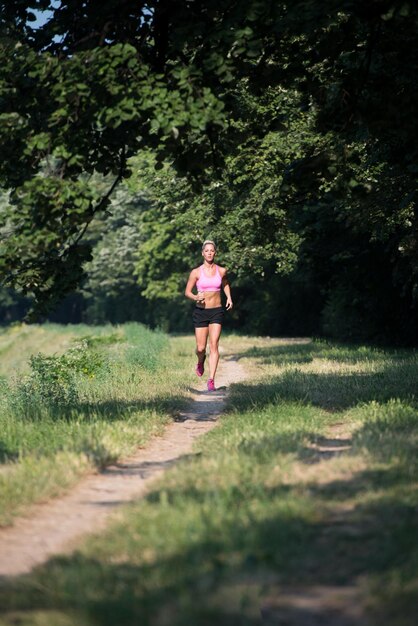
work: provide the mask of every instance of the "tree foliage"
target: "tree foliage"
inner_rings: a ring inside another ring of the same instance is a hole
[[[50,302],[77,285],[83,276],[82,264],[90,258],[90,249],[82,239],[95,214],[106,209],[111,192],[122,178],[128,175],[127,159],[144,145],[153,147],[163,155],[178,136],[180,127],[184,127],[193,135],[201,135],[207,125],[221,118],[222,105],[209,88],[202,85],[201,72],[180,59],[181,50],[176,50],[173,41],[168,51],[168,36],[163,23],[172,12],[158,3],[152,8],[147,3],[127,2],[121,12],[118,2],[109,2],[103,7],[97,3],[62,2],[44,27],[36,31],[27,26],[28,10],[41,6],[38,2],[16,2],[2,3],[0,91],[2,106],[0,116],[0,142],[3,158],[0,168],[0,181],[4,188],[11,189],[11,210],[2,214],[3,247],[0,264],[0,270],[10,283],[34,295],[39,304]],[[105,194],[99,197],[88,182],[94,171],[114,178]]]
[[[139,273],[146,279],[149,296],[164,264],[163,248],[169,239],[177,239],[177,248],[196,247],[195,241],[210,235],[218,240],[223,250],[223,260],[238,273],[238,285],[255,284],[268,291],[268,282],[263,286],[263,276],[293,272],[294,280],[309,293],[315,285],[318,293],[314,309],[322,299],[322,329],[338,337],[417,341],[418,293],[418,253],[416,196],[417,160],[416,144],[418,91],[412,77],[417,68],[417,12],[413,5],[378,2],[370,4],[346,3],[343,10],[335,3],[318,4],[302,2],[287,10],[277,3],[257,31],[262,39],[263,56],[255,61],[256,72],[249,71],[236,83],[225,90],[229,124],[219,132],[217,160],[204,188],[193,193],[193,187],[171,175],[154,180],[159,190],[160,205],[154,214],[154,234],[151,228],[148,244],[149,256],[140,260]],[[272,38],[281,25],[284,37],[279,43]],[[278,301],[273,296],[270,300],[271,316]],[[175,254],[167,263],[175,267]],[[261,294],[258,287],[250,295]],[[160,257],[157,265],[150,259]]]
[[[107,217],[97,215],[92,224],[88,237],[92,250],[92,260],[85,265],[86,279],[83,283],[81,291],[85,302],[84,320],[91,323],[122,322],[139,319],[145,322],[146,302],[140,294],[135,273],[136,260],[141,251],[143,237],[141,231],[141,216],[147,205],[147,200],[144,194],[136,193],[132,194],[122,185],[116,191],[110,203]]]
[[[1,185],[11,191],[11,209],[1,213],[3,240],[0,270],[10,283],[34,294],[39,307],[79,284],[92,249],[85,234],[95,215],[106,210],[113,187],[133,169],[138,185],[140,176],[155,190],[157,202],[144,212],[142,253],[136,264],[140,284],[147,298],[177,298],[185,272],[196,257],[197,240],[212,235],[221,243],[224,263],[235,270],[242,288],[266,283],[278,273],[293,273],[316,285],[323,304],[323,323],[332,332],[349,337],[350,329],[376,326],[380,310],[391,330],[400,316],[409,329],[416,323],[418,288],[418,253],[416,196],[417,158],[417,10],[411,2],[392,0],[296,1],[291,4],[272,0],[170,0],[108,2],[63,0],[43,29],[31,29],[30,11],[47,7],[44,1],[14,1],[2,4],[0,93],[1,101],[0,145],[5,158],[0,168]],[[158,177],[143,169],[143,157],[131,158],[151,150]],[[90,182],[95,171],[110,181],[107,189],[99,192]],[[352,322],[341,327],[343,315]]]

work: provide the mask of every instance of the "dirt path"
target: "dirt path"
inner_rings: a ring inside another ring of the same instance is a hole
[[[232,358],[224,357],[221,361],[217,383],[219,390],[211,393],[206,392],[205,377],[203,382],[197,380],[190,408],[179,416],[179,420],[169,425],[162,436],[152,440],[148,446],[129,458],[109,467],[101,473],[87,477],[65,496],[44,504],[32,506],[26,516],[16,520],[14,526],[0,531],[0,577],[15,576],[28,572],[35,566],[44,562],[53,555],[72,551],[81,536],[104,527],[108,518],[120,505],[144,495],[152,481],[191,450],[195,439],[212,429],[224,407],[226,394],[230,384],[246,377],[242,365]]]
[[[309,584],[271,584],[267,593],[261,597],[260,612],[265,626],[370,626],[365,611],[365,595],[360,575],[351,582],[336,585],[315,583]],[[300,485],[312,482],[320,488],[325,487],[335,480],[335,473],[331,473],[323,466],[328,460],[342,456],[351,449],[352,439],[352,432],[345,422],[339,422],[329,426],[324,435],[307,444],[305,461],[296,466],[295,477]],[[321,579],[321,570],[329,568],[329,556],[337,548],[338,536],[342,538],[359,536],[362,530],[358,523],[349,520],[354,505],[340,504],[336,503],[335,509],[328,514],[328,520],[317,532],[317,541],[322,545],[324,562],[313,562],[309,565],[315,573],[317,580]],[[335,569],[338,570],[338,557],[336,556]]]

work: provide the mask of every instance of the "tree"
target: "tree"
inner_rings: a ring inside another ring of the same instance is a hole
[[[143,236],[141,232],[141,216],[147,205],[147,200],[143,193],[130,194],[125,186],[120,186],[111,201],[107,218],[96,216],[89,237],[92,248],[92,260],[84,267],[87,277],[82,286],[82,293],[86,303],[85,320],[91,323],[113,322],[118,323],[133,320],[147,321],[147,301],[141,297],[135,274],[135,262],[141,251]]]
[[[186,127],[191,134],[203,134],[208,125],[220,121],[222,106],[209,89],[202,85],[201,74],[193,64],[181,60],[181,49],[176,42],[177,31],[169,41],[166,24],[176,7],[169,8],[160,3],[110,2],[103,7],[94,1],[81,4],[73,1],[61,2],[52,19],[37,32],[28,25],[31,8],[45,7],[45,2],[2,2],[0,87],[2,98],[0,144],[3,156],[0,172],[0,181],[4,188],[11,190],[11,209],[3,213],[0,226],[3,237],[0,272],[9,283],[33,294],[41,310],[78,285],[83,277],[83,263],[90,259],[90,248],[85,242],[85,233],[94,216],[105,209],[116,186],[128,173],[127,160],[144,145],[153,146],[163,155],[178,136],[180,127]],[[105,194],[100,196],[90,184],[90,177],[94,172],[114,177]]]
[[[378,2],[366,7],[354,2],[345,11],[338,11],[337,2],[319,6],[299,2],[285,14],[279,6],[262,30],[264,58],[256,60],[257,69],[264,65],[265,72],[250,73],[224,92],[230,124],[220,132],[217,147],[222,173],[218,177],[216,165],[206,175],[206,185],[196,191],[186,179],[176,179],[170,171],[154,180],[159,189],[160,207],[152,214],[147,247],[149,254],[140,259],[138,271],[149,298],[155,285],[168,295],[175,292],[158,283],[160,277],[171,282],[177,275],[167,267],[184,269],[191,261],[163,255],[168,241],[176,239],[176,249],[199,249],[196,242],[210,234],[223,246],[223,260],[237,271],[242,287],[278,273],[295,271],[295,279],[309,291],[308,283],[315,284],[324,309],[323,326],[326,331],[343,338],[372,337],[387,341],[417,341],[418,251],[416,195],[417,152],[415,145],[418,92],[411,75],[417,67],[417,11],[410,5]],[[275,43],[271,35],[280,23],[288,28],[283,41]]]
[[[113,173],[115,183],[129,173],[128,159],[144,148],[155,151],[157,169],[168,159],[182,180],[175,183],[187,198],[189,211],[174,201],[177,191],[171,186],[168,205],[149,215],[149,254],[163,253],[165,242],[176,237],[181,244],[201,236],[200,216],[206,228],[225,241],[230,263],[239,267],[240,252],[245,245],[245,268],[249,280],[267,273],[290,271],[298,257],[315,259],[315,241],[326,242],[318,279],[326,298],[339,276],[350,270],[350,254],[361,243],[377,250],[387,261],[388,284],[416,310],[417,275],[416,198],[416,124],[417,10],[412,3],[387,0],[314,3],[302,0],[289,4],[268,0],[229,1],[109,2],[99,9],[96,1],[63,1],[40,33],[29,28],[26,9],[41,3],[10,3],[16,10],[6,9],[3,30],[2,93],[6,95],[0,138],[7,159],[0,171],[4,187],[12,189],[13,211],[4,218],[2,227],[14,235],[6,245],[0,269],[24,289],[32,290],[40,304],[71,287],[81,277],[83,260],[90,255],[83,236],[93,216],[106,207],[108,194],[96,196],[87,181],[92,172]],[[140,260],[139,271],[149,296],[159,277],[152,256]],[[336,225],[350,239],[337,250],[331,240]],[[186,265],[186,258],[179,262],[180,273]],[[23,262],[15,262],[17,249]]]

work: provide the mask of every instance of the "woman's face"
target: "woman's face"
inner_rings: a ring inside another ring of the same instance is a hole
[[[216,250],[212,244],[206,244],[202,252],[202,255],[207,262],[212,262],[216,254]]]

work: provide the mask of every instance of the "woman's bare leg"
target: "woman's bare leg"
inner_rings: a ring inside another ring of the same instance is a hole
[[[209,325],[209,343],[210,347],[209,364],[210,378],[214,380],[218,364],[219,358],[219,340],[222,328],[221,324],[213,323]]]
[[[205,359],[206,355],[206,348],[209,331],[209,327],[203,327],[199,328],[195,328],[196,348],[196,354],[198,358],[198,363],[203,363]]]

